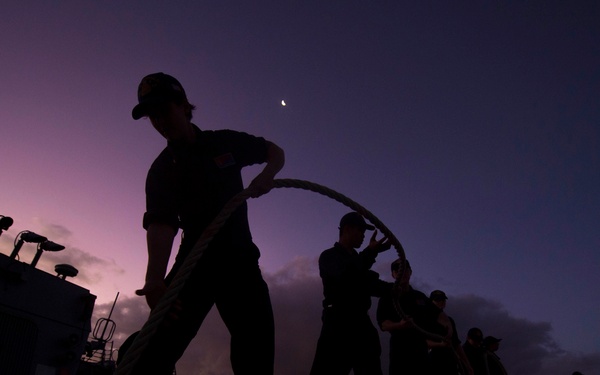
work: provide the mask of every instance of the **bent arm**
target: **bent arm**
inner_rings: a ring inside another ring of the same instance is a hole
[[[253,180],[248,187],[250,190],[250,196],[255,198],[267,193],[273,188],[273,180],[275,176],[283,167],[285,163],[285,155],[283,149],[271,142],[267,140],[267,155],[266,164],[264,168]]]

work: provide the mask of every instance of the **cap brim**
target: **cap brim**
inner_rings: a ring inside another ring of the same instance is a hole
[[[373,225],[365,224],[365,229],[372,230],[376,229],[375,228]]]
[[[147,111],[148,104],[146,103],[142,103],[144,104],[139,104],[134,107],[132,111],[132,116],[134,120],[138,120],[146,115]]]
[[[160,96],[156,97],[146,98],[142,102],[135,106],[132,111],[132,116],[135,121],[147,115],[150,108],[157,105],[173,100],[173,98],[169,96]]]

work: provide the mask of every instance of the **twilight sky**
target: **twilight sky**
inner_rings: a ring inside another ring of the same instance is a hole
[[[115,313],[118,343],[142,324],[148,309],[133,292],[142,285],[146,263],[145,233],[140,224],[145,207],[144,183],[147,170],[165,143],[146,120],[135,121],[130,117],[141,77],[159,70],[179,78],[196,108],[193,121],[203,129],[229,128],[263,136],[285,149],[287,162],[279,177],[314,181],[350,197],[374,213],[400,240],[412,265],[414,284],[425,293],[442,288],[449,296],[448,313],[455,317],[462,340],[471,326],[480,326],[485,334],[503,338],[499,354],[511,374],[565,374],[578,370],[586,374],[600,374],[600,229],[600,5],[595,1],[543,2],[286,1],[221,1],[202,5],[192,1],[84,1],[38,2],[26,0],[3,5],[0,15],[0,64],[2,68],[0,158],[2,164],[0,215],[12,216],[16,223],[0,237],[0,251],[9,255],[18,232],[29,229],[67,247],[66,251],[43,255],[39,267],[51,271],[56,263],[70,263],[81,271],[73,281],[98,296],[96,316],[106,313],[117,292],[122,293]],[[339,218],[349,209],[316,193],[292,189],[278,189],[249,203],[252,232],[262,253],[261,264],[272,293],[277,325],[277,374],[307,374],[320,328],[321,287],[316,261],[321,251],[335,243]],[[213,313],[178,370],[229,375],[228,335]],[[383,279],[391,280],[388,269],[396,253],[381,254],[375,267]],[[20,260],[30,262],[36,246],[24,245]],[[261,169],[253,166],[245,172],[246,183]],[[381,359],[387,364],[387,345]]]

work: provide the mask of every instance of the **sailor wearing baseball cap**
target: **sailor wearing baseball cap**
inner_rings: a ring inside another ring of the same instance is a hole
[[[215,130],[202,130],[191,121],[194,108],[179,81],[168,74],[159,72],[144,76],[137,88],[137,103],[132,111],[132,117],[137,120],[145,116],[155,129],[168,143],[150,166],[146,180],[146,210],[141,224],[146,231],[148,258],[144,286],[135,293],[145,297],[150,310],[155,308],[205,230],[232,197],[244,190],[242,171],[251,165],[264,164],[263,168],[245,188],[251,197],[261,196],[272,189],[274,177],[283,167],[285,161],[284,150],[262,137],[227,129]],[[201,259],[197,260],[192,274],[179,294],[176,308],[171,309],[167,318],[169,322],[157,328],[156,336],[139,356],[131,375],[148,374],[163,375],[172,374],[176,361],[181,357],[211,308],[215,304],[231,334],[231,365],[236,373],[255,374],[272,374],[274,363],[274,328],[272,307],[268,289],[259,268],[260,251],[253,242],[248,221],[245,201],[229,218],[219,233],[218,240],[211,241]],[[175,261],[169,271],[169,257],[173,251],[178,230],[182,231]],[[243,280],[243,292],[240,293],[239,280]]]
[[[493,344],[499,343],[502,339],[497,338],[492,336],[487,336],[483,339],[483,343],[484,347],[488,348]]]
[[[160,72],[146,75],[139,84],[137,93],[138,99],[138,104],[133,108],[132,113],[133,119],[137,120],[149,114],[153,107],[172,101],[188,101],[185,91],[179,81],[170,75]]]
[[[439,290],[435,290],[430,293],[430,299],[433,301],[444,301],[448,299],[446,295],[443,291]]]
[[[362,215],[357,212],[350,212],[342,217],[340,221],[339,229],[345,226],[354,226],[366,230],[374,230],[375,228],[373,225],[367,224],[365,220]]]
[[[485,351],[488,374],[493,375],[507,375],[507,371],[502,363],[500,358],[496,353],[499,348],[499,343],[502,339],[497,338],[492,336],[488,336],[483,339],[483,347]]]
[[[361,251],[356,251],[362,246],[366,230],[375,230],[374,226],[367,223],[358,212],[350,212],[343,216],[339,223],[339,238],[333,247],[322,252],[319,258],[319,269],[323,284],[323,311],[322,320],[323,324],[310,374],[315,375],[348,373],[351,369],[358,374],[382,374],[380,359],[381,351],[378,332],[368,314],[372,296],[379,297],[390,294],[393,284],[379,279],[379,275],[371,269],[378,254],[390,248],[391,244],[386,237],[376,240],[377,231],[373,232],[367,247]]]

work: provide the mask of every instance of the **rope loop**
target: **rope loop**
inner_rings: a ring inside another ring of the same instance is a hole
[[[162,298],[157,305],[151,312],[148,319],[128,350],[122,362],[117,369],[117,375],[129,375],[133,369],[137,361],[147,346],[152,336],[154,335],[194,269],[196,265],[211,241],[234,211],[251,196],[246,188],[236,195],[229,201],[206,229],[193,247]],[[404,262],[406,258],[404,249],[394,234],[374,215],[364,207],[347,197],[327,187],[309,181],[293,179],[274,179],[274,188],[297,188],[312,191],[326,196],[343,204],[364,216],[368,220],[387,237],[395,248],[400,259]],[[416,327],[429,337],[439,338],[440,337]],[[404,316],[398,303],[394,303],[401,316]]]

